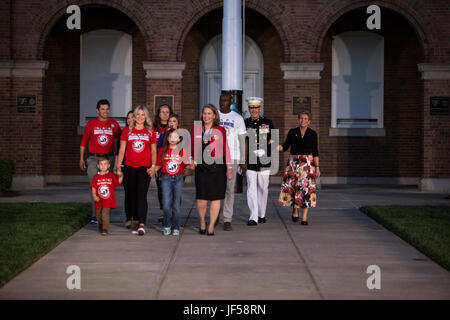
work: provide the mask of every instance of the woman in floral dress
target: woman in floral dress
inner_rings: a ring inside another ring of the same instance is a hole
[[[315,178],[320,177],[318,145],[317,132],[309,128],[311,120],[311,113],[304,111],[299,114],[299,126],[290,130],[285,141],[282,145],[278,146],[278,150],[283,152],[290,149],[290,156],[283,178],[279,200],[279,204],[283,206],[293,206],[292,221],[297,222],[299,218],[298,208],[302,208],[302,225],[308,225],[307,218],[308,208],[316,206],[316,185]]]

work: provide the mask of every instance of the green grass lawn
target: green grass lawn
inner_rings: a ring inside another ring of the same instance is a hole
[[[0,203],[0,287],[58,245],[61,242],[88,223],[91,215],[91,203]]]
[[[364,213],[412,245],[424,254],[448,270],[450,270],[450,206],[366,206],[359,209]]]

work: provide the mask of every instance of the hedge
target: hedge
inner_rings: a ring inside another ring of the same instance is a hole
[[[4,158],[0,157],[0,191],[4,191],[11,188],[14,172],[15,174],[15,167],[14,163],[11,159],[7,158]]]

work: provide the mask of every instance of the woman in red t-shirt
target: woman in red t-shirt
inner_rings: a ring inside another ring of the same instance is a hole
[[[123,130],[120,139],[120,147],[117,159],[116,166],[119,175],[121,172],[121,166],[125,155],[124,178],[123,184],[126,191],[125,195],[126,197],[125,202],[129,203],[130,211],[134,221],[132,232],[134,234],[144,235],[148,208],[147,199],[147,194],[150,182],[150,178],[154,173],[154,169],[157,154],[156,147],[156,133],[152,129],[152,125],[148,110],[145,106],[137,106],[134,111],[134,116],[130,125]]]

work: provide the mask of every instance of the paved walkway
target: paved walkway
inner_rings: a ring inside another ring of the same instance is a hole
[[[449,205],[450,201],[441,194],[420,193],[412,188],[400,187],[340,186],[324,188],[318,192],[318,207],[310,211],[308,227],[291,222],[291,209],[276,205],[279,189],[277,185],[271,185],[267,211],[268,222],[255,227],[247,227],[248,211],[245,193],[236,195],[233,232],[223,231],[221,222],[213,238],[198,234],[199,219],[194,206],[195,189],[191,186],[184,186],[182,207],[182,227],[180,236],[162,236],[162,228],[157,222],[159,213],[153,181],[149,194],[150,228],[144,237],[133,236],[123,226],[123,190],[118,191],[119,208],[113,211],[110,235],[106,237],[99,236],[95,225],[87,225],[0,289],[0,299],[450,299],[450,273],[426,257],[411,246],[360,212],[358,207],[369,204]],[[28,191],[18,198],[1,198],[0,202],[29,201],[60,202],[71,201],[90,201],[85,185],[67,187],[49,187],[42,190]],[[78,265],[81,270],[81,290],[68,290],[66,268],[71,265]],[[381,290],[369,290],[366,285],[369,276],[366,272],[368,265],[378,265],[381,270]]]

